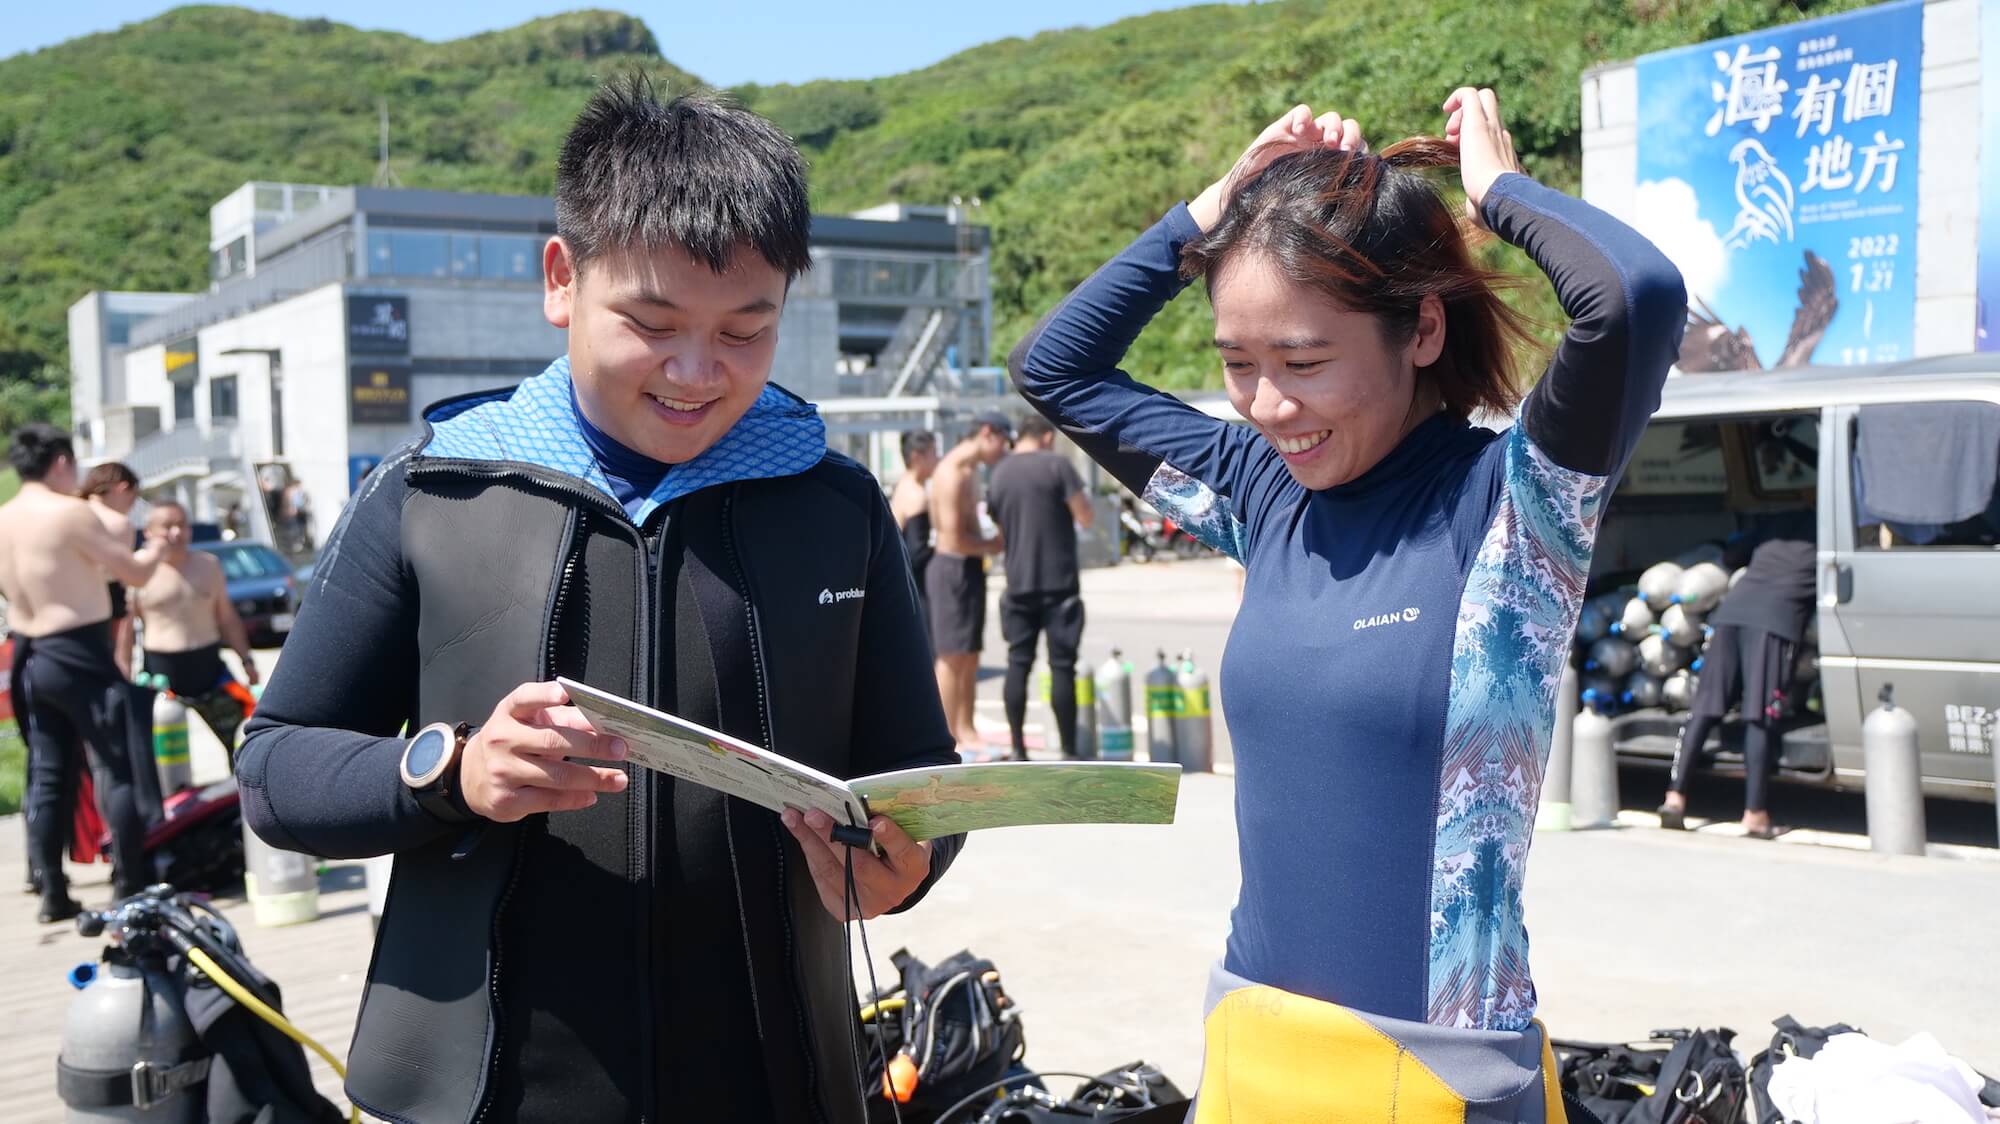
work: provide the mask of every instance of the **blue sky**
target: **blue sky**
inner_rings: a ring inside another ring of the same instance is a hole
[[[1010,0],[1001,4],[941,4],[933,0],[873,0],[856,4],[808,0],[765,0],[752,6],[733,3],[670,4],[551,3],[546,0],[495,0],[412,3],[407,0],[310,0],[245,5],[301,18],[322,16],[362,28],[394,30],[432,40],[444,40],[515,25],[536,17],[587,6],[615,7],[644,19],[670,61],[716,84],[800,82],[812,79],[881,77],[923,67],[982,42],[1058,28],[1100,25],[1145,12],[1188,5],[1178,0]],[[86,0],[82,3],[18,3],[0,24],[0,58],[142,20],[178,6],[163,0]]]

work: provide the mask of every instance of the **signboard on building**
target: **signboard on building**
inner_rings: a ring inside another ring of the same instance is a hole
[[[1924,3],[1905,1],[1655,54],[1638,59],[1638,162],[1634,222],[1680,266],[1690,293],[1690,323],[1679,361],[1684,372],[1880,362],[1908,358],[1914,350],[1919,95]]]
[[[375,296],[350,294],[347,299],[347,326],[349,355],[408,355],[410,351],[408,300],[407,296]]]
[[[411,397],[411,369],[408,364],[390,363],[362,363],[350,367],[350,423],[358,425],[406,425],[412,420]]]
[[[163,364],[166,377],[170,382],[191,384],[199,380],[198,342],[196,337],[191,336],[167,343],[163,348]]]

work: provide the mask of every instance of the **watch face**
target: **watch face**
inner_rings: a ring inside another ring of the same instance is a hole
[[[445,733],[440,729],[433,727],[420,732],[412,741],[407,749],[405,771],[410,778],[424,780],[441,762],[448,746]]]

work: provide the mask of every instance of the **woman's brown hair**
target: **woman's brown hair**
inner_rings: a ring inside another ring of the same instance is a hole
[[[118,484],[123,483],[136,490],[140,482],[135,473],[122,463],[108,462],[92,467],[81,481],[78,492],[79,497],[105,496],[109,494]]]
[[[1521,396],[1520,362],[1535,343],[1530,320],[1500,299],[1498,291],[1514,279],[1476,264],[1457,214],[1423,171],[1457,166],[1457,148],[1440,138],[1418,137],[1393,144],[1378,155],[1328,149],[1282,156],[1235,190],[1217,226],[1182,250],[1180,269],[1186,279],[1206,277],[1211,288],[1220,269],[1235,256],[1249,251],[1266,259],[1293,282],[1320,291],[1345,308],[1375,315],[1386,342],[1398,347],[1413,337],[1423,299],[1434,296],[1443,304],[1445,327],[1443,353],[1422,372],[1431,379],[1447,412],[1462,418],[1480,410],[1509,413]]]

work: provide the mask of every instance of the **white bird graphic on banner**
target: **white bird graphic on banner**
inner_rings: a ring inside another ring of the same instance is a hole
[[[1724,239],[1725,247],[1739,249],[1760,238],[1774,241],[1791,241],[1794,236],[1793,218],[1794,194],[1792,185],[1775,160],[1757,139],[1745,138],[1732,147],[1730,158],[1737,168],[1734,190],[1740,208],[1734,224]]]

